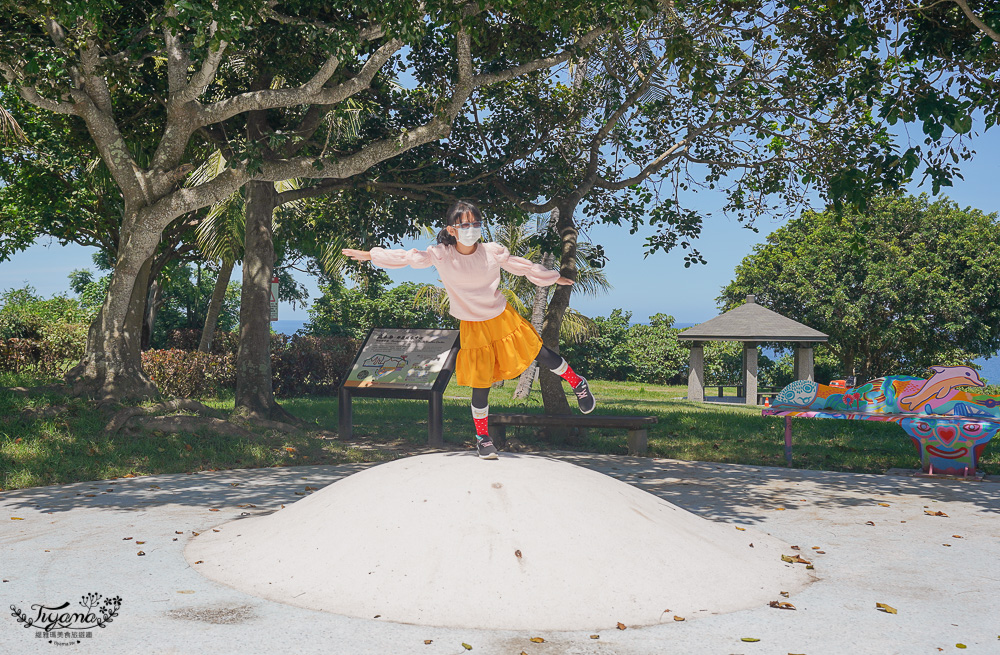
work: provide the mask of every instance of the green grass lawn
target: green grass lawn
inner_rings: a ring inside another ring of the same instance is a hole
[[[88,480],[205,470],[384,461],[399,456],[399,451],[381,447],[427,443],[427,402],[419,401],[354,398],[354,432],[360,447],[331,438],[338,424],[338,405],[336,397],[306,397],[282,400],[283,407],[318,429],[311,437],[262,432],[252,439],[203,434],[151,434],[144,436],[106,435],[103,430],[110,416],[81,400],[51,395],[23,397],[5,389],[50,381],[0,373],[0,490]],[[659,420],[649,431],[649,455],[655,457],[784,467],[783,420],[744,406],[694,403],[681,400],[687,388],[592,380],[591,387],[598,400],[597,415],[655,415]],[[794,468],[879,473],[891,468],[916,468],[920,461],[907,435],[896,425],[872,422],[800,419],[793,422]],[[626,454],[626,431],[592,429],[581,439],[551,442],[524,428],[507,430],[533,449],[564,448],[601,453]],[[470,390],[452,385],[445,391],[444,432],[447,445],[471,447],[474,441],[469,410]],[[537,389],[527,401],[512,401],[513,382],[491,392],[491,412],[542,411]],[[1000,458],[996,446],[988,446],[980,463],[986,474],[1000,475]],[[222,409],[232,408],[232,398],[206,399],[205,404]],[[38,415],[47,408],[59,408],[54,416]]]

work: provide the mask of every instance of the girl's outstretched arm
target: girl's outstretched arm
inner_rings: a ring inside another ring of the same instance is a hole
[[[356,261],[369,261],[372,259],[370,251],[357,250],[346,248],[342,250],[342,254]]]
[[[369,251],[349,249],[342,249],[342,253],[346,256],[357,261],[371,261],[375,265],[381,268],[394,269],[409,266],[416,268],[426,268],[435,264],[432,255],[432,251],[441,246],[431,246],[426,252],[415,249],[407,250],[397,249],[373,248]],[[440,259],[441,254],[437,252],[437,258]]]
[[[503,269],[513,274],[526,277],[535,284],[541,286],[549,286],[553,284],[565,285],[574,283],[570,280],[560,276],[559,272],[534,263],[527,259],[511,255],[508,249],[498,244],[488,244],[495,248],[495,254],[500,265]]]

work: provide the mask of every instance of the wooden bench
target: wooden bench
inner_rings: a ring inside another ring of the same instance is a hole
[[[791,418],[827,418],[894,422],[899,424],[914,442],[920,456],[923,474],[940,474],[967,477],[980,477],[976,470],[978,459],[987,444],[1000,428],[1000,397],[974,393],[963,389],[985,385],[973,369],[963,366],[933,366],[933,377],[926,379],[904,376],[889,376],[870,381],[856,388],[847,389],[801,380],[788,385],[774,399],[770,408],[762,411],[763,415],[785,416],[785,459],[791,464]]]
[[[565,415],[526,414],[491,413],[489,417],[489,435],[499,447],[505,443],[507,425],[518,425],[544,427],[576,427],[584,430],[588,428],[620,428],[628,430],[628,454],[633,455],[645,454],[648,446],[648,426],[657,423],[657,418],[653,416],[621,416],[581,415],[575,414]]]

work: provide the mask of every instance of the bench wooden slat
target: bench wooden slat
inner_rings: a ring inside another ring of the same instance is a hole
[[[564,426],[624,428],[633,426],[638,427],[657,423],[657,417],[651,416],[608,416],[525,414],[491,413],[489,417],[490,422],[508,425],[559,426]]]
[[[588,428],[592,427],[623,428],[628,429],[628,451],[632,456],[646,453],[648,446],[647,426],[658,422],[656,416],[611,416],[524,414],[496,413],[489,416],[489,431],[491,438],[502,444],[505,440],[506,426],[511,425],[549,426]]]

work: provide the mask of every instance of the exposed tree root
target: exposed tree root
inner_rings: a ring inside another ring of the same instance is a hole
[[[51,393],[65,395],[72,395],[72,388],[67,385],[44,385],[46,386],[33,387],[29,388],[23,387],[13,387],[4,389],[8,392],[19,397],[28,397],[38,395],[42,395]]]
[[[174,415],[172,416],[158,416],[143,418],[134,421],[135,426],[151,432],[161,432],[165,433],[178,432],[195,432],[201,430],[210,430],[222,435],[243,438],[251,438],[255,436],[252,432],[242,427],[219,418],[199,417],[184,415]]]
[[[115,434],[137,417],[147,417],[168,412],[185,411],[198,413],[199,417],[153,417],[157,418],[193,418],[203,422],[199,423],[199,427],[216,426],[220,423],[230,425],[224,419],[225,414],[192,399],[174,399],[148,407],[127,407],[116,412],[105,428],[105,432],[110,435]],[[138,425],[149,423],[150,419],[142,419],[134,423]],[[241,428],[241,437],[252,433]],[[204,423],[204,421],[216,421],[219,423]]]
[[[25,421],[52,418],[65,413],[70,409],[68,405],[54,405],[42,408],[27,408],[21,411],[20,418]]]

